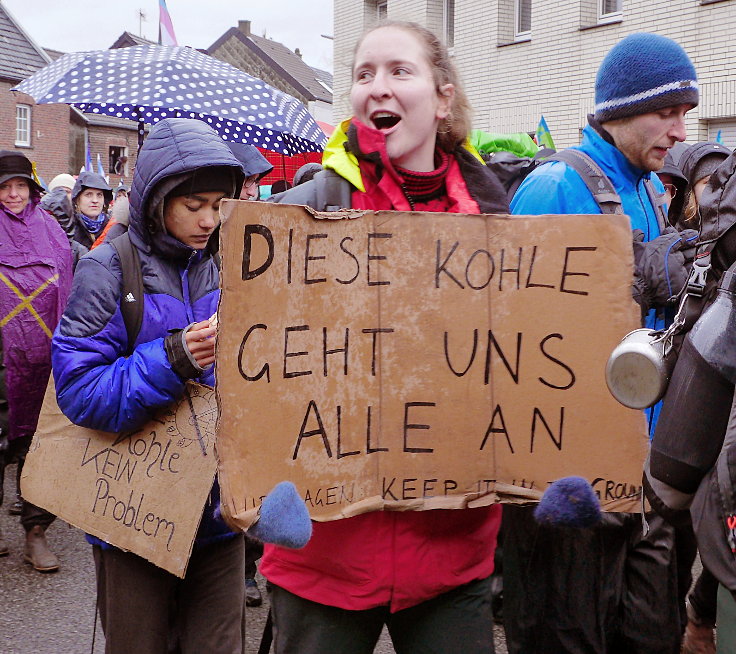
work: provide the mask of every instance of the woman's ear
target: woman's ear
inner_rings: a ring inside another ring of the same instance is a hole
[[[449,83],[443,85],[438,88],[438,95],[439,101],[436,114],[436,117],[440,120],[447,118],[450,114],[455,92],[455,87],[453,84]]]

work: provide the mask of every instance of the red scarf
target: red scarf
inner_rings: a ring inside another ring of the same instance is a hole
[[[436,170],[428,172],[415,172],[396,168],[388,158],[385,135],[379,130],[368,127],[353,118],[348,134],[350,151],[359,158],[362,178],[365,186],[365,192],[355,191],[352,197],[353,208],[373,210],[423,211],[469,213],[479,213],[478,204],[470,195],[455,157],[440,150],[435,151]]]

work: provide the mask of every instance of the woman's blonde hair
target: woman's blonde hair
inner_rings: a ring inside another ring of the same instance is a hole
[[[694,191],[689,189],[683,212],[683,224],[687,227],[697,229],[700,221],[699,216],[699,206]]]
[[[398,28],[415,35],[423,46],[433,73],[436,90],[440,96],[440,87],[451,83],[454,87],[454,96],[451,102],[449,115],[440,121],[437,132],[437,146],[445,152],[452,152],[468,138],[472,124],[472,111],[458,74],[445,46],[432,31],[414,22],[387,20],[380,23],[364,32],[354,48],[352,70],[354,70],[356,52],[367,35],[378,29],[389,27]]]

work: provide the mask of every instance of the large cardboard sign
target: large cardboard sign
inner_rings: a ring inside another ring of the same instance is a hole
[[[173,406],[159,412],[139,430],[115,434],[75,426],[63,415],[56,402],[52,377],[47,391],[39,424],[22,472],[22,490],[24,498],[93,535],[122,549],[134,552],[179,577],[184,577],[202,512],[213,483],[217,465],[213,450],[217,409],[213,388],[188,382],[186,395]]]
[[[301,207],[227,201],[221,239],[224,271],[219,315],[217,395],[220,408],[218,451],[224,510],[234,522],[246,528],[256,517],[260,500],[281,479],[295,482],[314,520],[330,520],[378,509],[462,508],[495,502],[538,499],[551,480],[577,474],[590,480],[607,510],[634,511],[638,508],[642,464],[647,444],[643,414],[620,406],[607,391],[603,372],[608,355],[626,332],[638,327],[639,311],[631,298],[632,263],[630,226],[626,216],[556,216],[524,217],[385,212],[318,214]]]

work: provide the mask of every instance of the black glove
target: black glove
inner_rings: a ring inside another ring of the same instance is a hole
[[[695,252],[698,232],[691,229],[680,232],[668,226],[661,235],[647,242],[643,241],[644,235],[641,230],[633,230],[633,242],[635,269],[633,296],[644,312],[653,307],[664,307],[672,297],[677,296],[687,281]]]

